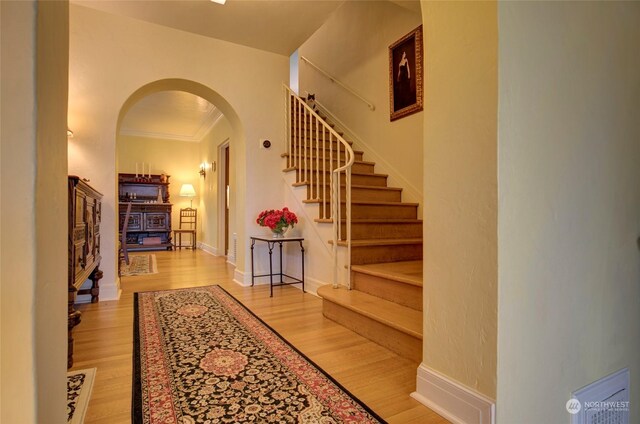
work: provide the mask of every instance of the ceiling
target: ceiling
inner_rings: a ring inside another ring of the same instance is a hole
[[[94,0],[72,0],[72,3],[114,14],[123,15],[173,28],[235,43],[283,55],[289,56],[313,34],[345,0],[228,0],[224,6],[208,0],[166,0],[160,1],[122,0],[116,1]]]
[[[129,17],[278,54],[289,56],[315,32],[345,0],[228,0],[224,6],[208,0],[71,0],[72,3],[109,13]],[[120,133],[126,135],[199,142],[221,116],[221,112],[203,98],[184,92],[166,91],[147,96],[133,106],[123,120]],[[420,13],[420,2],[416,0],[388,0],[401,7]]]
[[[344,1],[322,0],[228,0],[224,6],[208,0],[166,0],[160,1],[122,0],[116,1],[94,0],[72,0],[72,3],[110,13],[129,17],[193,33],[288,56],[313,34]],[[120,129],[120,135],[198,142],[203,138],[221,116],[221,112],[205,100],[189,93],[177,91],[164,91],[147,96],[134,105],[123,119]]]
[[[132,106],[122,120],[120,131],[120,135],[134,136],[194,142],[200,142],[222,115],[220,110],[206,100],[195,95],[181,91],[162,91],[146,96]]]

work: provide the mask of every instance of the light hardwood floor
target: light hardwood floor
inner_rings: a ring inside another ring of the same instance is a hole
[[[335,378],[345,387],[390,423],[414,423],[437,424],[449,422],[408,396],[415,388],[416,364],[389,351],[322,316],[322,300],[312,294],[304,294],[295,287],[281,287],[274,289],[274,298],[269,298],[268,284],[246,289],[233,282],[233,267],[225,263],[225,258],[212,256],[200,251],[183,250],[171,252],[156,252],[159,274],[122,278],[122,294],[120,300],[81,305],[77,308],[82,311],[82,323],[74,329],[75,344],[74,369],[97,367],[96,379],[85,422],[111,424],[130,423],[132,376],[133,323],[133,293],[137,291],[161,290],[217,284],[222,286],[312,360]]]

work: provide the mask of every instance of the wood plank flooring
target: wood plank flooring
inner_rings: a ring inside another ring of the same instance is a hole
[[[408,396],[414,390],[417,364],[403,358],[322,316],[322,300],[293,287],[279,287],[274,289],[274,298],[269,298],[268,286],[242,287],[232,281],[233,267],[225,263],[225,258],[212,256],[200,251],[183,250],[171,252],[156,252],[159,274],[145,276],[123,277],[121,300],[80,305],[78,309],[82,311],[82,323],[74,329],[75,344],[74,369],[97,367],[96,379],[85,423],[116,424],[130,422],[132,377],[133,321],[133,292],[220,284],[308,357],[339,381],[346,388],[390,423],[413,423],[438,424],[449,422]]]

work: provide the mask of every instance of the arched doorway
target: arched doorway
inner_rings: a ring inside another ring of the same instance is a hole
[[[205,100],[219,109],[227,123],[228,134],[211,148],[201,148],[198,154],[198,166],[205,171],[203,177],[198,176],[198,169],[194,164],[193,169],[188,169],[184,172],[192,174],[188,182],[195,184],[198,197],[196,205],[200,207],[199,215],[202,225],[198,230],[204,232],[204,237],[199,238],[199,247],[216,255],[227,255],[227,242],[230,238],[230,233],[236,233],[244,223],[240,220],[233,219],[244,206],[235,201],[244,190],[243,177],[235,173],[234,162],[243,160],[244,142],[244,130],[237,113],[227,100],[218,93],[205,85],[193,81],[181,79],[165,79],[152,82],[141,87],[131,94],[120,109],[116,130],[116,153],[123,147],[121,132],[123,120],[136,103],[149,96],[157,93],[175,91],[189,93]],[[220,155],[220,145],[227,145],[229,155]],[[179,190],[180,180],[173,179],[172,184],[178,184],[172,191]],[[172,195],[172,204],[182,200]],[[227,179],[218,177],[221,172],[225,173]],[[227,193],[227,184],[229,195],[220,197],[220,193]],[[235,264],[235,256],[228,259]],[[116,168],[122,172],[121,168],[116,162]]]

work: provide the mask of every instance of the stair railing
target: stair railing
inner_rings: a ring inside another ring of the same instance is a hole
[[[309,64],[313,68],[332,82],[336,84],[341,87],[354,96],[366,104],[371,111],[375,111],[375,105],[359,94],[353,89],[347,85],[338,80],[338,79],[327,72],[314,63],[304,56],[300,56],[300,59]]]
[[[296,183],[307,185],[308,199],[318,202],[320,212],[319,217],[321,221],[332,222],[333,287],[338,288],[338,242],[346,243],[347,250],[346,266],[347,270],[346,286],[350,289],[351,243],[351,172],[354,161],[354,154],[350,144],[301,98],[288,87],[283,84],[285,100],[285,133],[287,160],[287,169],[296,171]],[[344,212],[341,206],[341,200],[345,201]],[[344,179],[344,189],[341,183]]]

